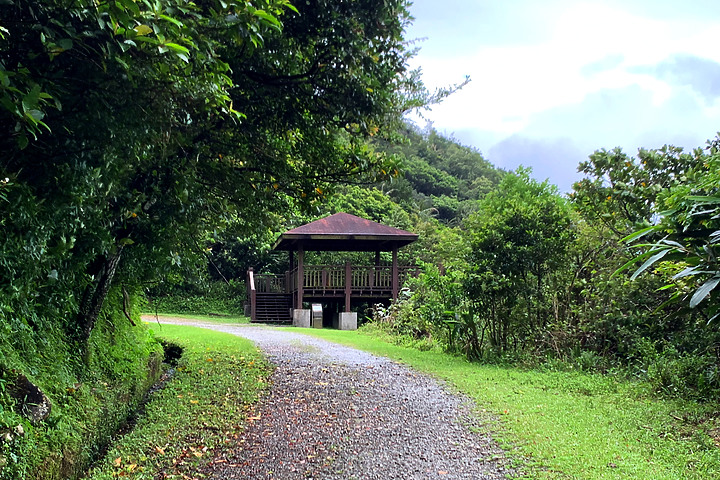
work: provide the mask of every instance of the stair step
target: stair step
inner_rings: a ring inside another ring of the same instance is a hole
[[[292,294],[256,294],[256,304],[255,308],[256,316],[255,322],[282,322],[287,323],[291,322],[290,309],[292,306]]]

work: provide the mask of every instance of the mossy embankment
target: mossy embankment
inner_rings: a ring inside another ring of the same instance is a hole
[[[112,293],[87,342],[74,341],[56,319],[10,320],[3,318],[15,312],[0,312],[0,409],[0,480],[34,479],[41,480],[78,478],[106,447],[112,436],[125,422],[160,375],[163,356],[162,347],[137,315],[124,315],[120,291]],[[38,401],[27,390],[34,390],[35,396],[50,404],[49,411],[33,419],[31,413]]]
[[[150,327],[167,346],[183,352],[176,362],[174,376],[163,388],[152,394],[132,430],[117,440],[89,473],[88,480],[109,480],[120,477],[140,480],[158,478],[197,478],[199,472],[213,469],[209,462],[214,461],[220,465],[243,431],[248,417],[254,417],[253,407],[268,388],[268,378],[273,368],[249,340],[230,334],[189,326],[150,323]]]

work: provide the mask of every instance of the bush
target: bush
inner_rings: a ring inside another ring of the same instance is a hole
[[[201,314],[208,315],[213,314],[240,315],[244,314],[244,305],[247,297],[244,282],[234,280],[230,280],[229,284],[222,282],[209,282],[205,287],[191,284],[170,286],[162,285],[153,289],[148,293],[149,309],[153,311],[178,314],[183,313]]]
[[[665,344],[657,344],[646,340],[639,343],[638,349],[642,355],[637,361],[636,370],[638,376],[649,382],[654,391],[668,396],[685,398],[706,399],[715,398],[720,390],[720,362],[715,354],[701,351],[684,353],[679,352],[673,345]]]

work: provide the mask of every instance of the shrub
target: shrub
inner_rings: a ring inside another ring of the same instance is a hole
[[[150,310],[167,313],[221,314],[229,314],[242,315],[244,311],[244,305],[247,297],[244,282],[230,279],[229,284],[224,282],[210,282],[204,286],[200,286],[193,284],[167,286],[163,285],[150,290],[148,297]]]

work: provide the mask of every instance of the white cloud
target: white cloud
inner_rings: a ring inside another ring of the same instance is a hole
[[[488,152],[500,141],[514,135],[545,142],[543,146],[556,145],[559,138],[573,138],[578,148],[592,152],[595,148],[621,145],[633,150],[642,145],[633,142],[666,136],[669,143],[680,137],[685,142],[710,138],[720,126],[720,104],[690,87],[699,85],[698,81],[677,81],[678,76],[660,75],[654,67],[682,55],[720,62],[720,51],[717,47],[720,25],[717,15],[701,8],[685,8],[684,3],[637,1],[631,11],[625,2],[611,0],[604,2],[550,0],[542,3],[547,9],[523,8],[538,3],[508,0],[490,10],[478,9],[491,17],[477,19],[478,30],[467,33],[468,43],[458,41],[466,34],[459,28],[451,43],[457,47],[443,52],[434,46],[429,54],[420,53],[414,64],[422,67],[424,80],[429,87],[448,86],[470,74],[472,82],[433,110],[428,116],[440,131],[463,131],[461,139],[478,139],[489,143],[472,145]],[[537,26],[531,33],[517,31],[518,40],[504,44],[482,37],[483,24],[492,32],[527,25],[530,20]],[[431,42],[441,41],[432,38],[432,30],[427,32]],[[469,16],[471,8],[458,12]],[[508,23],[494,23],[497,18]],[[466,2],[476,7],[478,2]],[[464,25],[472,22],[463,18]]]

